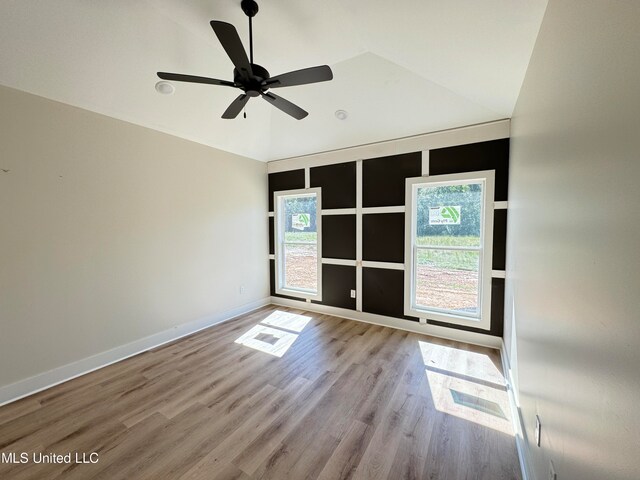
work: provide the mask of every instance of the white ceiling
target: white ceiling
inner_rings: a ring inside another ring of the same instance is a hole
[[[278,159],[511,117],[548,0],[322,0],[300,0],[258,1],[261,9],[254,21],[254,60],[268,69],[272,75],[320,64],[329,64],[335,73],[333,82],[279,89],[277,93],[311,112],[307,118],[298,122],[258,98],[249,101],[246,119],[223,120],[219,117],[240,91],[223,87],[175,83],[176,93],[169,97],[155,93],[156,70],[232,79],[232,65],[208,24],[212,18],[233,23],[247,44],[248,24],[237,0],[1,0],[0,5],[0,84],[8,86],[260,160]],[[346,121],[336,120],[334,113],[338,108],[350,112]]]

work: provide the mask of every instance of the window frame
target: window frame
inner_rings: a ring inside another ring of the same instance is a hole
[[[405,270],[404,281],[405,286],[404,311],[405,315],[431,320],[466,326],[489,331],[491,324],[491,290],[492,268],[495,179],[495,170],[480,171],[410,178],[406,178],[405,203]],[[418,188],[476,183],[479,181],[483,182],[483,191],[481,227],[481,245],[479,251],[479,300],[480,314],[479,318],[437,309],[430,309],[416,306],[415,302],[416,280],[415,254],[417,226],[417,210],[416,197]]]
[[[311,300],[322,301],[322,208],[321,187],[310,188],[299,189],[274,192],[274,248],[275,270],[275,290],[276,294],[291,297],[302,298],[309,301]],[[300,197],[311,196],[315,194],[316,198],[317,266],[317,289],[315,293],[299,289],[286,288],[284,279],[285,267],[284,263],[286,259],[283,250],[285,244],[284,239],[284,226],[287,222],[283,222],[284,208],[282,208],[282,203],[286,197]]]

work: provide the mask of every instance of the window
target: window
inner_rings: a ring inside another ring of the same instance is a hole
[[[494,171],[486,171],[407,179],[406,202],[405,294],[405,314],[444,322],[469,325],[485,329],[490,329],[490,295],[494,184]]]
[[[321,198],[321,188],[311,188],[310,189],[275,192],[274,199],[275,211],[274,215],[276,244],[275,252],[276,276],[276,293],[284,295],[316,300],[321,300],[321,216],[320,212]]]

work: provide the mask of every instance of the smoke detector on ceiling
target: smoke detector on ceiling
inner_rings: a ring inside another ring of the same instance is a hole
[[[336,118],[340,120],[345,120],[348,116],[348,112],[344,110],[337,110],[335,113]]]
[[[175,89],[174,85],[167,81],[159,81],[155,84],[155,88],[158,93],[165,95],[170,95],[174,93]]]

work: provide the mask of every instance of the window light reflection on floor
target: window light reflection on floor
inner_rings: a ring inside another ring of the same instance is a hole
[[[428,381],[435,408],[440,411],[513,436],[514,432],[510,414],[509,402],[504,377],[488,355],[420,341],[419,346],[426,369],[425,371]]]
[[[505,387],[505,382],[504,377],[498,368],[487,355],[480,353],[426,342],[418,341],[424,364],[428,367],[437,368],[446,365],[446,370],[451,373],[461,375],[468,378],[472,381],[475,379],[484,384],[493,384],[499,387]]]
[[[311,319],[310,317],[282,311],[276,310],[254,327],[235,340],[235,343],[243,345],[268,354],[278,357],[282,357],[290,348]]]
[[[299,333],[303,330],[311,319],[310,317],[297,314],[276,310],[260,323],[262,324],[294,332]]]

